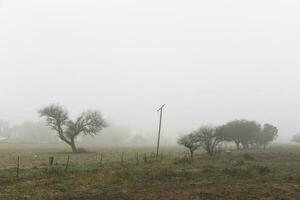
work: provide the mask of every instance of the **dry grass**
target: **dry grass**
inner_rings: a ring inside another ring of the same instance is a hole
[[[95,153],[71,155],[71,166],[68,173],[63,170],[67,155],[62,147],[25,148],[20,145],[18,149],[2,148],[0,160],[2,167],[6,168],[14,164],[15,156],[22,152],[22,162],[26,168],[21,171],[21,175],[19,179],[12,177],[4,179],[4,176],[12,176],[15,172],[4,169],[0,170],[1,177],[0,182],[0,199],[120,199],[247,199],[300,199],[300,148],[280,147],[265,151],[234,152],[230,155],[223,155],[217,160],[209,160],[206,155],[200,154],[196,156],[195,162],[191,164],[184,159],[175,159],[180,150],[172,148],[164,149],[166,155],[164,161],[145,163],[141,161],[138,166],[135,161],[136,152],[150,152],[151,149],[124,148],[120,149],[94,149]],[[49,155],[54,155],[57,163],[54,171],[50,174],[41,168],[31,168],[35,165],[39,167],[41,163],[46,163]],[[104,152],[107,157],[107,162],[100,166],[96,158],[99,152]],[[121,165],[120,160],[121,152],[126,152],[126,162]],[[167,151],[171,152],[173,158],[169,160]],[[13,164],[5,165],[5,159]]]

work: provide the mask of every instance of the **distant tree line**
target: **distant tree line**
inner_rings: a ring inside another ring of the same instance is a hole
[[[15,143],[49,143],[58,142],[58,140],[54,135],[52,130],[45,126],[43,122],[24,122],[21,124],[10,126],[8,122],[3,120],[0,120],[0,140],[1,142],[10,143],[10,142]]]
[[[300,134],[297,134],[293,136],[291,140],[293,142],[300,143]]]
[[[0,120],[0,136],[3,137],[7,138],[9,135],[9,122],[8,122],[4,120]]]
[[[203,126],[192,132],[179,138],[177,143],[189,149],[192,161],[194,156],[194,151],[201,147],[202,147],[212,159],[218,151],[218,148],[221,142],[233,142],[236,146],[237,151],[242,148],[244,149],[257,148],[265,148],[270,143],[275,140],[278,135],[278,129],[274,126],[270,124],[264,124],[263,126],[258,123],[254,121],[244,120],[235,120],[227,123],[227,124],[215,127],[213,126]]]
[[[47,126],[45,126],[45,122],[41,121],[27,121],[20,124],[10,125],[8,121],[0,120],[0,143],[28,143],[32,144],[36,143],[39,144],[45,144],[56,143],[58,144],[62,142],[58,136],[57,137],[56,131],[52,130]],[[87,137],[82,133],[75,141],[85,146],[94,145],[101,145],[102,147],[131,145],[136,144],[136,140],[132,140],[131,131],[128,127],[112,124],[106,128],[101,131],[102,134],[98,134],[92,137]],[[148,138],[144,138],[147,143]],[[144,143],[140,144],[144,146]]]

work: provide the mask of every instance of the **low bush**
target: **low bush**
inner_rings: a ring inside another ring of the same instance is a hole
[[[222,173],[232,176],[239,177],[249,177],[253,175],[253,171],[252,170],[248,168],[234,167],[229,167],[231,168],[226,168],[222,170]]]
[[[238,161],[233,161],[232,165],[235,167],[240,166],[246,165],[244,164],[246,163],[242,160],[236,160]]]
[[[191,164],[191,159],[187,157],[182,157],[184,158],[177,158],[172,162],[175,164]]]
[[[248,153],[244,153],[243,156],[244,159],[247,160],[256,160],[253,156]]]
[[[254,169],[261,175],[269,174],[271,171],[272,170],[268,167],[266,166],[262,166],[256,165],[252,167],[254,168],[252,169]]]

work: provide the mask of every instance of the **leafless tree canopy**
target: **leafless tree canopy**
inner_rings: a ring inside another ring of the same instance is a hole
[[[75,140],[80,134],[89,135],[95,135],[100,132],[103,128],[107,127],[107,124],[102,117],[99,111],[88,111],[84,112],[74,121],[70,120],[68,115],[68,111],[62,107],[58,105],[51,105],[44,108],[39,111],[40,117],[46,117],[47,125],[53,129],[56,130],[60,139],[70,145],[74,153],[78,152],[75,144]]]
[[[217,146],[222,140],[222,138],[218,133],[216,128],[211,126],[203,126],[196,130],[195,132],[197,140],[201,143],[203,147],[206,151],[210,157],[213,157],[215,155]]]
[[[179,138],[177,142],[178,142],[178,144],[182,145],[190,150],[191,159],[193,162],[194,155],[194,151],[200,147],[201,145],[201,144],[197,139],[197,138],[196,134],[192,133],[191,133],[187,135],[185,135]]]

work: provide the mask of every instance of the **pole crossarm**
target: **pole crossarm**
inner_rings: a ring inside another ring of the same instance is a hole
[[[163,104],[157,111],[161,111],[165,106],[167,104]]]

